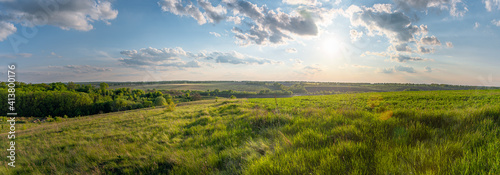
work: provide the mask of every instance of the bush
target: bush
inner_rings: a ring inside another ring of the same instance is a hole
[[[231,99],[235,99],[237,98],[233,95],[231,95],[230,97]]]
[[[144,101],[143,105],[145,106],[143,107],[152,107],[153,106],[153,102],[151,101]]]
[[[193,101],[197,101],[202,99],[202,96],[200,94],[196,93],[192,95],[191,98]]]
[[[167,104],[166,99],[164,97],[160,96],[156,98],[155,97],[154,105],[157,106],[162,106],[166,104]]]
[[[55,121],[53,117],[52,119],[52,115],[51,117],[50,115],[46,117],[46,121],[49,122],[51,122]]]

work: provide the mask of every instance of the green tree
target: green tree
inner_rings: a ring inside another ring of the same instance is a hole
[[[77,85],[73,82],[68,82],[67,87],[67,89],[71,91],[77,89]]]
[[[101,83],[100,84],[100,88],[103,96],[104,96],[107,88],[109,88],[109,85],[107,83],[103,82]]]

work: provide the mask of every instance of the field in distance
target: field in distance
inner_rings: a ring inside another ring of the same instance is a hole
[[[213,99],[182,103],[172,113],[158,107],[64,119],[57,121],[41,123],[26,122],[17,124],[16,149],[17,153],[16,168],[0,167],[0,174],[311,174],[500,174],[500,90],[462,90],[458,91],[379,92],[314,96],[301,96],[289,98]],[[0,142],[7,143],[7,128],[1,127]],[[0,156],[7,157],[8,151],[1,151]],[[3,158],[2,163],[7,164]]]
[[[482,89],[499,89],[499,87],[464,86],[441,84],[412,84],[390,83],[347,83],[325,82],[314,82],[284,81],[269,82],[261,81],[163,81],[161,82],[106,82],[110,85],[110,89],[125,88],[129,88],[146,90],[150,90],[154,89],[159,90],[192,90],[202,91],[218,89],[222,91],[227,90],[239,91],[256,92],[264,90],[286,90],[294,85],[304,87],[306,91],[297,94],[330,94],[352,92],[380,92],[403,91],[412,91],[447,90],[459,90]],[[93,85],[97,87],[99,83],[93,83]],[[281,88],[280,85],[284,85]]]

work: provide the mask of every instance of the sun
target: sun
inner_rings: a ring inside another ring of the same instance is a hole
[[[339,47],[340,45],[338,41],[335,37],[327,37],[321,41],[321,45],[320,48],[323,54],[329,57],[332,57],[337,56],[337,55],[339,51]]]

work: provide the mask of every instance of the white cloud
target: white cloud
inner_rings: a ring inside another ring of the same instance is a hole
[[[350,35],[351,41],[356,41],[363,36],[363,32],[358,31],[353,29],[350,30]]]
[[[494,10],[495,8],[500,10],[500,0],[483,0],[484,5],[485,3],[485,8],[490,12]]]
[[[479,22],[475,22],[474,27],[474,29],[476,29],[480,27],[480,23]]]
[[[398,62],[416,61],[422,61],[427,60],[420,57],[413,57],[406,55],[391,55],[391,60]]]
[[[419,47],[419,52],[423,54],[433,53],[434,51],[434,49],[428,48],[426,48],[422,46]]]
[[[322,3],[320,3],[316,0],[283,0],[282,2],[286,4],[297,5],[308,5],[312,6],[316,5],[320,5]]]
[[[168,12],[181,16],[190,16],[197,20],[198,24],[205,24],[207,21],[205,17],[198,7],[195,7],[193,3],[189,1],[188,5],[184,6],[181,2],[181,0],[163,0],[158,2],[158,4],[164,12]]]
[[[460,0],[393,0],[398,7],[403,9],[404,10],[408,11],[413,9],[427,11],[428,8],[437,8],[443,10],[449,10],[450,15],[460,17],[465,15],[465,14],[468,10],[467,6]]]
[[[180,69],[189,68],[197,68],[208,65],[209,67],[211,64],[207,62],[234,64],[260,65],[265,64],[279,64],[282,62],[274,61],[269,59],[261,58],[240,53],[235,51],[229,52],[212,52],[202,51],[195,54],[190,52],[184,51],[181,47],[173,48],[168,48],[158,49],[150,47],[137,50],[127,50],[119,52],[125,57],[118,60],[125,65],[141,69],[151,67],[149,66],[166,67],[172,67]]]
[[[209,32],[210,34],[215,36],[216,37],[221,37],[221,35],[219,33],[215,32]]]
[[[226,16],[227,12],[226,8],[220,5],[214,7],[209,1],[205,0],[197,0],[198,3],[205,12],[203,13],[206,19],[211,23],[218,23],[221,21],[226,19]]]
[[[4,40],[10,35],[16,32],[17,30],[17,29],[12,23],[8,23],[3,21],[0,21],[0,42]]]
[[[319,34],[318,23],[330,23],[331,11],[314,7],[315,8],[289,13],[285,13],[279,8],[275,10],[269,9],[266,5],[260,6],[244,0],[222,0],[220,4],[215,7],[207,0],[197,0],[197,6],[190,1],[178,0],[161,0],[158,3],[162,10],[180,16],[189,16],[197,20],[200,25],[207,23],[217,23],[223,20],[233,22],[237,25],[243,24],[243,20],[245,20],[245,27],[235,26],[231,30],[234,34],[238,44],[243,45],[256,44],[256,45],[279,44],[284,44],[294,39],[298,36],[315,36]],[[294,3],[305,3],[309,4],[317,1],[300,1],[295,0],[286,2]],[[228,10],[232,11],[232,16],[227,14]]]
[[[256,57],[244,54],[234,51],[231,52],[218,52],[202,53],[197,55],[198,60],[199,59],[203,59],[213,61],[217,63],[241,64],[260,64],[258,65],[267,64],[279,64],[280,62],[275,61],[268,59]]]
[[[55,57],[62,58],[62,56],[58,55],[54,52],[51,52],[51,55]]]
[[[247,1],[224,0],[228,8],[233,10],[234,15],[246,17],[252,21],[250,29],[245,30],[235,26],[232,31],[238,40],[240,45],[257,44],[257,45],[276,44],[283,44],[290,40],[294,40],[294,36],[313,36],[317,35],[319,31],[316,22],[311,16],[308,11],[303,11],[299,14],[287,14],[278,9],[276,11],[270,10],[265,5],[260,7]]]
[[[2,2],[0,9],[3,13],[0,14],[1,21],[21,24],[26,26],[53,25],[65,30],[73,29],[83,31],[88,31],[94,28],[93,27],[92,23],[96,21],[102,21],[109,24],[109,20],[115,19],[118,15],[118,11],[113,9],[110,2],[106,1],[83,0],[73,1],[66,1],[62,3],[58,1],[46,1],[38,0],[36,4],[30,0],[20,0],[18,1],[10,1]]]
[[[285,50],[287,53],[297,53],[298,52],[296,48],[289,48]]]
[[[180,47],[174,48],[168,48],[158,49],[150,47],[149,48],[145,48],[138,50],[129,50],[121,51],[120,53],[129,58],[122,58],[118,60],[128,65],[159,65],[168,63],[170,61],[176,60],[180,60],[180,57],[185,57],[191,54],[185,51]]]
[[[390,10],[390,6],[382,5],[374,6],[374,8],[364,7],[360,7],[352,5],[345,11],[347,16],[350,17],[351,25],[363,27],[367,29],[368,31],[367,35],[371,36],[378,35],[384,35],[389,38],[391,43],[404,43],[414,41],[414,36],[422,33],[427,32],[427,27],[423,25],[421,27],[413,25],[411,25],[411,21],[409,17],[405,15],[401,12],[387,12]]]
[[[67,65],[63,67],[66,69],[68,69],[76,73],[84,73],[99,72],[103,72],[112,71],[112,69],[110,68],[102,67],[98,67],[87,65]]]
[[[242,20],[244,20],[244,17],[234,16],[228,16],[227,19],[227,21],[234,22],[234,24],[241,24]]]
[[[446,42],[446,46],[449,48],[453,48],[454,46],[452,42]]]
[[[500,27],[500,20],[492,20],[491,23],[496,26]]]
[[[404,52],[411,53],[413,52],[411,48],[410,47],[407,43],[401,43],[403,44],[394,45],[393,48],[395,51],[400,52]]]
[[[422,37],[421,39],[421,43],[427,45],[441,45],[441,42],[436,38],[438,37],[432,36],[425,36],[427,37]]]

